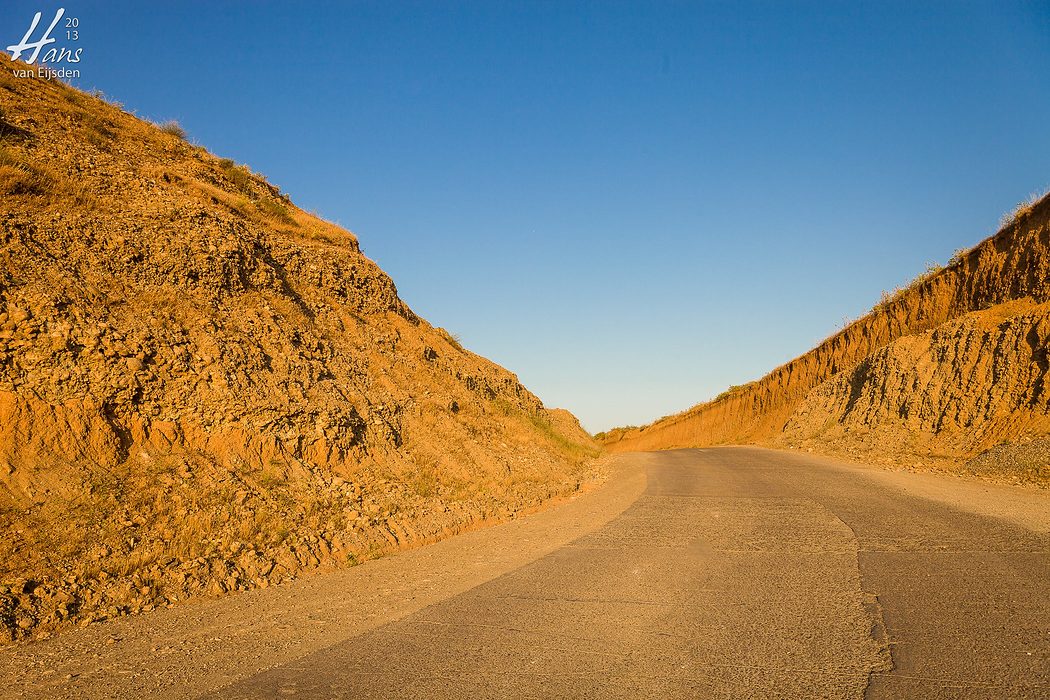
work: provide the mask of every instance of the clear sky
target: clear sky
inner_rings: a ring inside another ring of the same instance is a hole
[[[591,431],[650,420],[691,406],[804,352],[891,289],[994,232],[1001,214],[1050,182],[1050,3],[880,2],[791,3],[453,2],[41,2],[5,0],[0,9],[3,46],[19,41],[37,9],[49,20],[58,6],[79,19],[80,87],[97,87],[144,117],[180,120],[194,141],[267,175],[300,205],[357,232],[365,252],[392,275],[404,300],[427,319],[460,335],[465,346],[513,370],[548,405],[570,408]]]

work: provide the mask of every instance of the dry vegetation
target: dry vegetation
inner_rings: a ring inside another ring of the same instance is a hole
[[[1050,194],[1050,190],[1044,190],[1041,192],[1037,191],[1032,193],[1028,198],[1020,202],[1012,210],[1005,213],[1000,221],[1000,229],[1004,229],[1010,227],[1022,224],[1032,215],[1037,205]]]
[[[184,140],[187,136],[186,132],[182,126],[175,120],[170,120],[157,125],[161,132]]]

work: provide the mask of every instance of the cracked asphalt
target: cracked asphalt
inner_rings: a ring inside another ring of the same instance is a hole
[[[798,454],[749,448],[720,448],[630,455],[646,471],[647,487],[625,511],[601,527],[499,577],[342,642],[207,694],[206,698],[743,698],[1050,698],[1050,503],[1045,492],[1011,490],[942,477],[931,485],[919,475],[885,475]]]
[[[1050,698],[1050,491],[997,485],[941,475],[893,472],[792,452],[736,447],[617,455],[604,486],[540,513],[356,566],[226,598],[195,601],[152,613],[93,624],[52,639],[0,649],[0,699],[161,700],[289,698]]]

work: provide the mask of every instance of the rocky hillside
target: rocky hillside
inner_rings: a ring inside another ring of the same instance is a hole
[[[275,187],[250,170],[187,142],[176,124],[157,127],[106,102],[55,82],[15,78],[5,57],[0,65],[0,641],[45,635],[61,627],[176,603],[188,598],[276,584],[311,569],[357,562],[385,550],[441,536],[489,519],[506,518],[578,487],[592,472],[593,443],[570,414],[548,410],[506,370],[462,348],[455,337],[417,317],[399,298],[392,280],[362,254],[355,236],[298,209]]]
[[[1047,375],[1050,340],[1050,197],[1021,205],[1003,229],[971,250],[957,254],[947,267],[927,274],[809,352],[752,383],[732,389],[714,400],[639,429],[615,430],[601,437],[611,450],[637,450],[738,443],[798,448],[902,465],[962,469],[1018,480],[1050,481],[1050,388]]]

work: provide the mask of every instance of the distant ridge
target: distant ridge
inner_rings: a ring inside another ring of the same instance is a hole
[[[1050,196],[1018,206],[1001,230],[970,250],[957,254],[946,268],[930,272],[806,354],[783,365],[757,381],[733,389],[714,400],[641,428],[614,430],[599,436],[609,450],[622,451],[743,443],[806,449],[874,461],[975,471],[1013,481],[1050,481],[1050,389],[1047,376],[1050,332]],[[994,447],[997,458],[976,458]]]

